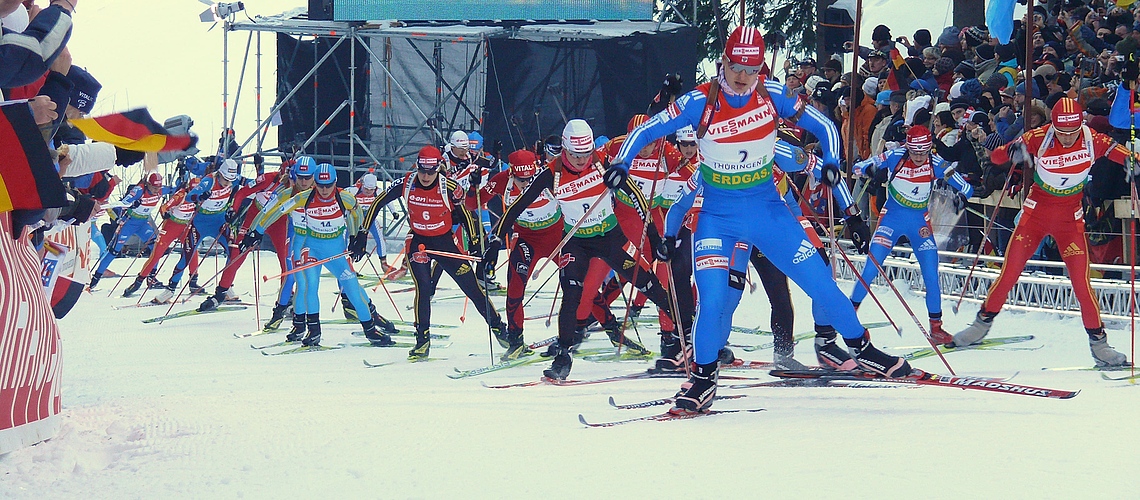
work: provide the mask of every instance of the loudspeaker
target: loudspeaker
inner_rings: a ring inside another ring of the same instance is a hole
[[[333,20],[333,14],[334,10],[333,5],[333,0],[309,0],[308,5],[309,6],[308,15],[309,20]]]

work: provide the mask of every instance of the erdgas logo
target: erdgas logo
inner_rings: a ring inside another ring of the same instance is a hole
[[[817,253],[816,249],[806,240],[802,240],[799,248],[792,259],[793,264],[799,264],[804,261],[813,256]]]

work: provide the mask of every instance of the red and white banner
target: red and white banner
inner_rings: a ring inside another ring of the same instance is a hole
[[[60,428],[61,395],[59,381],[61,355],[60,334],[41,278],[42,262],[26,237],[15,240],[10,237],[11,225],[10,213],[0,214],[0,455],[40,442],[55,435]]]

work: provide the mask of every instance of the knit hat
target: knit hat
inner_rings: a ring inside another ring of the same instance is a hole
[[[906,93],[900,90],[896,91],[891,91],[889,98],[889,101],[893,103],[905,104],[907,100],[906,97]]]
[[[950,104],[950,110],[952,111],[958,109],[970,109],[970,103],[963,99],[953,99]]]
[[[943,74],[950,73],[955,66],[954,60],[949,57],[941,57],[936,63],[933,69],[939,74]]]
[[[980,96],[983,90],[981,83],[976,79],[972,78],[963,81],[960,89],[962,97],[975,102]]]
[[[963,75],[964,79],[971,79],[975,78],[976,74],[976,70],[975,65],[972,61],[967,60],[960,63],[954,68],[954,72],[959,73]]]
[[[963,31],[963,36],[969,47],[976,47],[987,43],[990,38],[988,31],[982,27],[976,26],[970,26]]]
[[[876,97],[875,104],[883,106],[889,105],[890,101],[891,101],[892,91],[888,90],[885,90],[878,93]],[[905,101],[905,96],[903,97],[904,101]]]
[[[931,45],[931,34],[929,30],[925,29],[919,29],[914,33],[913,40],[916,45],[923,46],[927,46]]]
[[[827,82],[827,80],[821,76],[817,75],[812,75],[806,80],[805,87],[809,93],[813,93],[819,85]]]
[[[1001,89],[1007,86],[1007,81],[1004,75],[995,71],[985,82],[985,87],[993,89]]]
[[[1016,47],[1012,44],[998,45],[995,50],[1000,62],[1003,62],[1015,59],[1016,57]]]
[[[1051,113],[1051,121],[1054,127],[1061,131],[1070,131],[1079,129],[1083,122],[1082,108],[1075,100],[1067,98],[1062,98],[1053,107]]]
[[[937,41],[938,45],[951,46],[958,46],[958,40],[959,28],[952,26],[946,26]]]
[[[538,168],[536,155],[528,150],[519,150],[512,153],[508,156],[508,162],[510,166],[511,175],[521,178],[528,178],[534,175]]]
[[[994,58],[995,52],[993,46],[987,44],[983,44],[974,48],[976,55],[982,60],[989,60]]]
[[[868,77],[864,82],[862,88],[863,92],[868,96],[877,94],[877,92],[879,81],[878,77]]]
[[[891,41],[891,35],[889,27],[880,24],[874,28],[872,36],[872,41]]]
[[[823,70],[831,69],[837,72],[842,72],[842,64],[839,60],[833,59],[828,59],[823,65]]]
[[[1091,115],[1098,116],[1107,116],[1110,114],[1111,108],[1109,104],[1106,100],[1097,98],[1099,99],[1094,99],[1088,102],[1086,111]]]
[[[949,89],[948,97],[951,99],[955,99],[961,96],[961,87],[963,82],[955,82]]]
[[[816,61],[812,58],[809,57],[800,61],[797,65],[801,67],[806,66],[817,67]]]

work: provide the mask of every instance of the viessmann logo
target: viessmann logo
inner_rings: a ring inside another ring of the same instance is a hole
[[[1092,162],[1092,155],[1086,150],[1082,150],[1061,155],[1051,156],[1046,156],[1038,159],[1039,165],[1045,168],[1057,168],[1069,166],[1073,166]]]
[[[749,131],[771,121],[772,117],[770,112],[768,106],[762,105],[752,112],[741,116],[730,119],[724,122],[718,123],[711,127],[708,132],[714,136],[731,135],[735,135],[742,132]]]

